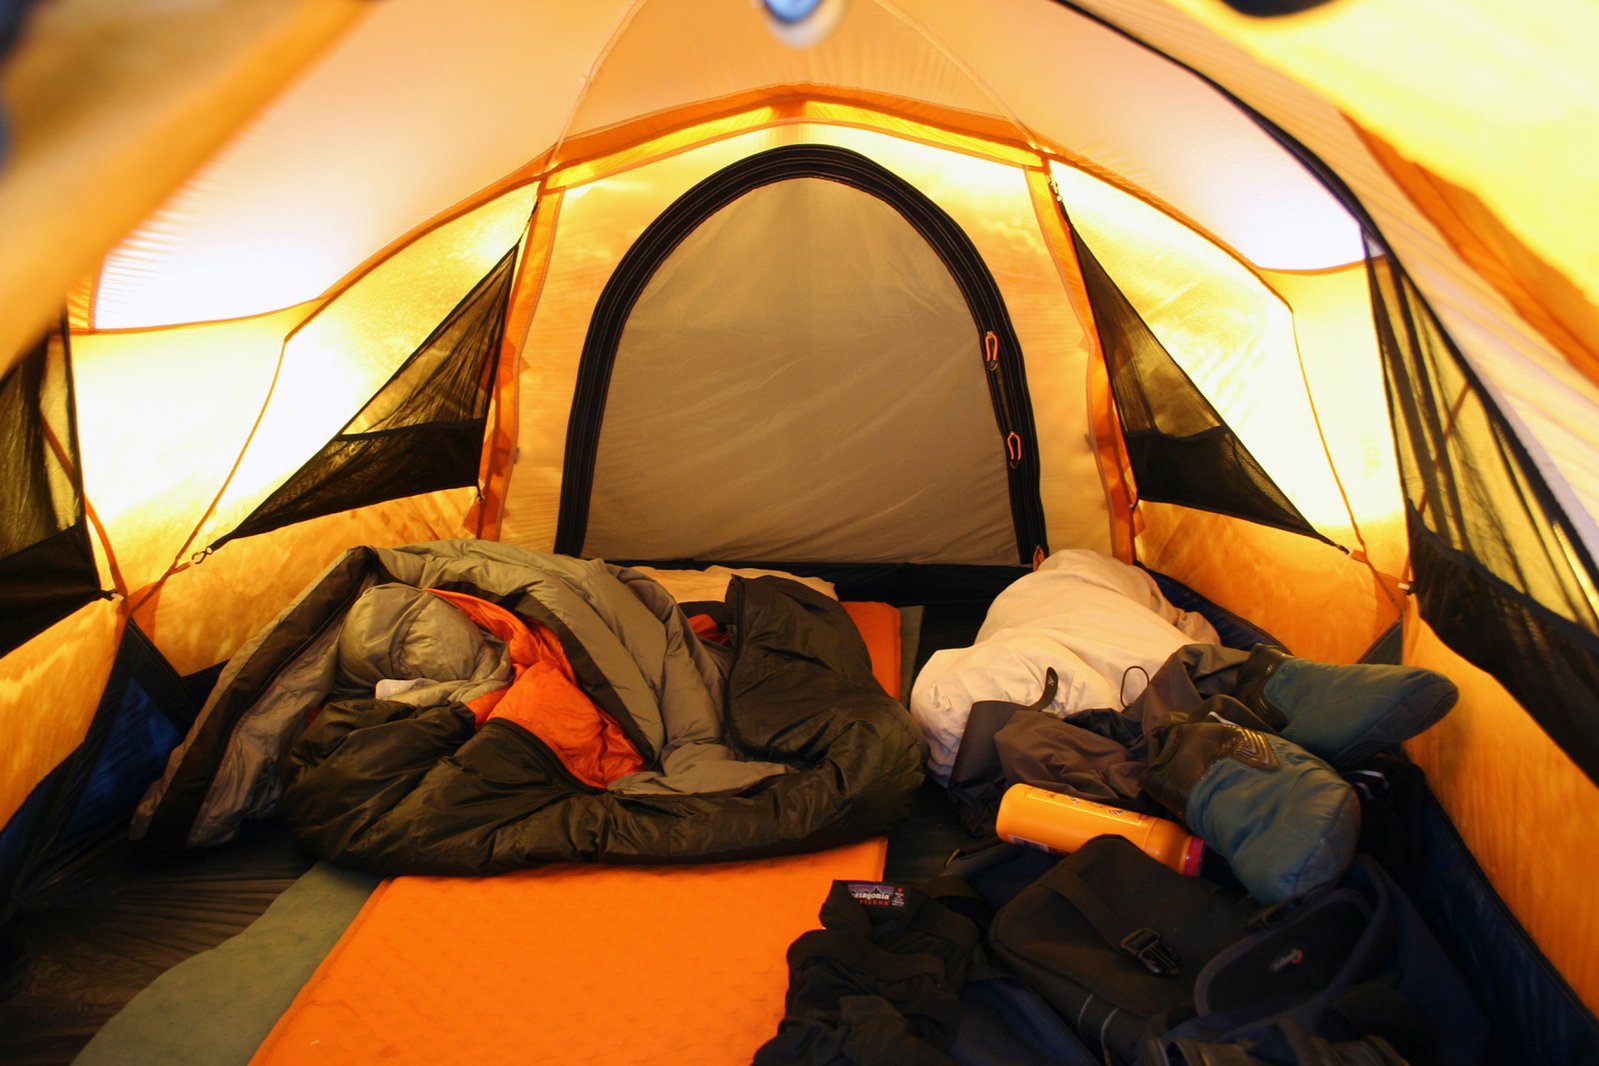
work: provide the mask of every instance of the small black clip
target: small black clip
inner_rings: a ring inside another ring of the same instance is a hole
[[[1158,933],[1145,927],[1131,932],[1121,941],[1120,948],[1143,963],[1150,972],[1159,976],[1170,976],[1178,973],[1180,961],[1177,956],[1161,939]]]

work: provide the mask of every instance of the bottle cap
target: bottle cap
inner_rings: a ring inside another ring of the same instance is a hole
[[[1196,835],[1190,838],[1184,851],[1180,873],[1188,876],[1195,876],[1199,874],[1204,851],[1204,841]]]

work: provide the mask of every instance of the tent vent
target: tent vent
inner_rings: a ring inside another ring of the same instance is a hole
[[[517,250],[514,245],[337,435],[272,494],[233,531],[211,544],[212,550],[231,539],[262,533],[303,520],[411,495],[477,483],[486,420],[514,276]]]
[[[1313,9],[1329,2],[1329,0],[1223,0],[1228,6],[1244,15],[1259,18],[1268,18],[1296,14]]]
[[[1332,543],[1310,525],[1167,351],[1073,228],[1072,237],[1093,312],[1140,500],[1177,504],[1248,520]]]

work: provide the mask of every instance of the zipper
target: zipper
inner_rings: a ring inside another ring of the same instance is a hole
[[[992,330],[986,330],[984,336],[984,359],[990,395],[1005,446],[1008,468],[1017,469],[1024,455],[1024,449],[1020,434],[1015,429],[1015,421],[1012,417],[1002,369],[999,362],[999,342],[997,334]]]

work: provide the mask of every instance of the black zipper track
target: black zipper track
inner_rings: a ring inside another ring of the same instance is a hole
[[[1009,492],[1019,560],[1030,566],[1036,552],[1048,550],[1039,483],[1036,430],[1028,394],[1020,344],[997,284],[969,237],[942,209],[904,180],[859,153],[833,146],[795,145],[769,150],[731,165],[690,189],[649,225],[625,255],[603,289],[585,339],[568,426],[555,549],[563,554],[581,555],[586,534],[599,435],[618,344],[631,311],[658,267],[689,234],[716,212],[752,190],[784,180],[815,178],[835,181],[877,197],[895,209],[922,236],[951,272],[973,317],[978,356],[983,359],[1002,450],[1006,452]],[[988,359],[990,334],[997,346],[996,359]]]

